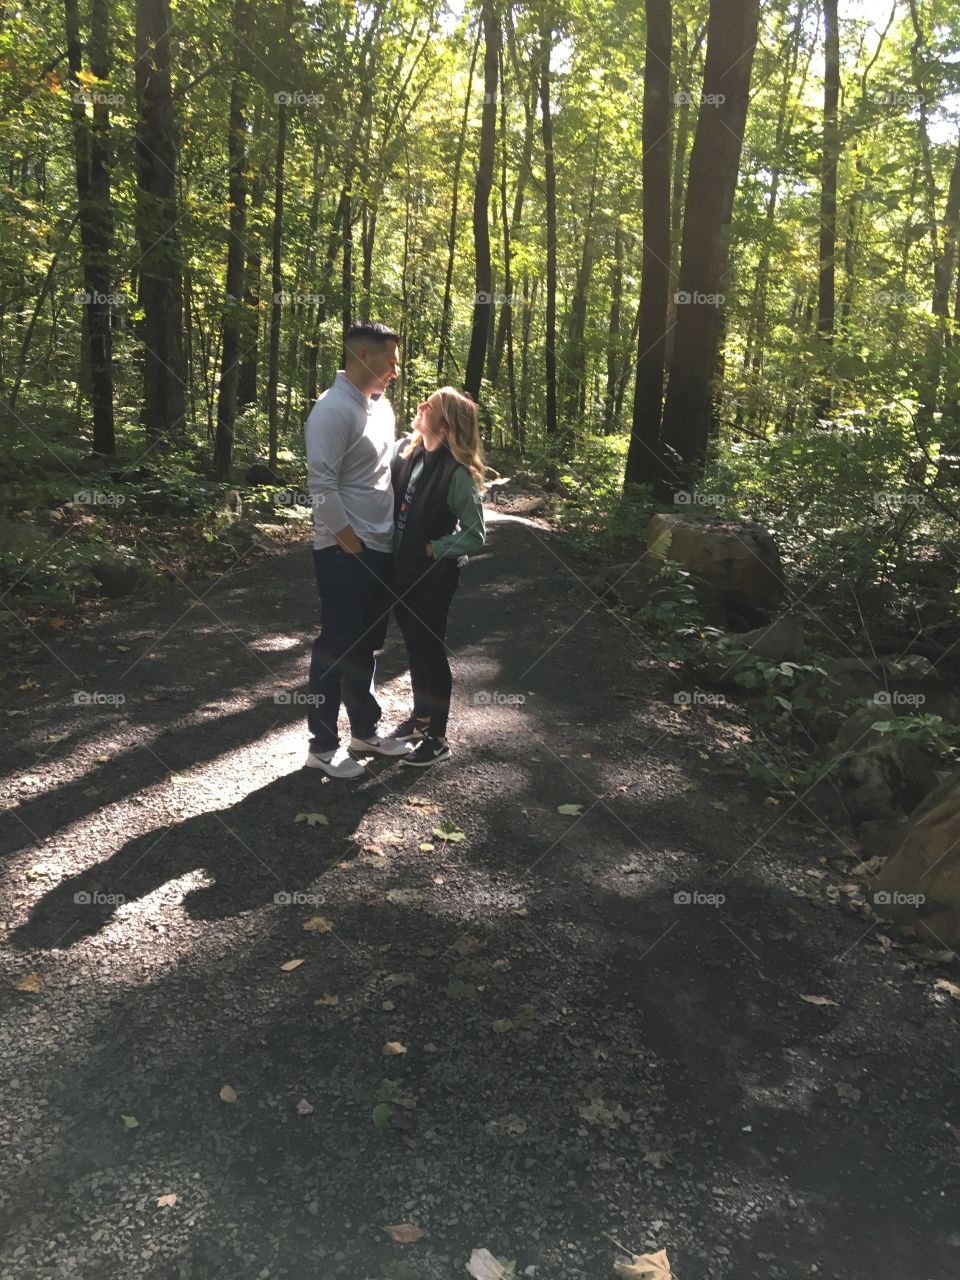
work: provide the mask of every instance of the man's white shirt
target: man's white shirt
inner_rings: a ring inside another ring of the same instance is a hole
[[[392,550],[394,506],[390,461],[395,432],[395,414],[385,395],[369,399],[339,370],[332,386],[322,393],[309,413],[305,427],[308,484],[313,501],[315,550],[337,545],[333,533],[350,524],[361,541],[374,550]]]

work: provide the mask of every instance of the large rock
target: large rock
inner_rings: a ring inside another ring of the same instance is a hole
[[[646,546],[652,555],[668,558],[678,563],[717,594],[727,610],[757,624],[776,609],[785,592],[784,576],[778,551],[772,535],[759,524],[703,519],[669,513],[658,513],[651,518],[646,531]]]
[[[835,741],[836,758],[829,771],[830,779],[840,791],[851,820],[856,826],[871,820],[893,819],[913,812],[925,797],[939,786],[939,779],[931,761],[916,744],[872,731],[872,724],[889,717],[889,712],[875,704],[867,704],[854,711],[841,726]]]
[[[110,598],[121,598],[133,592],[139,584],[143,576],[143,568],[137,560],[108,552],[102,552],[90,565],[91,572],[99,584],[104,595]]]
[[[872,897],[876,909],[901,923],[912,923],[921,934],[932,942],[954,946],[960,943],[960,780],[955,779],[939,791],[937,802],[911,820],[897,849],[879,872]]]

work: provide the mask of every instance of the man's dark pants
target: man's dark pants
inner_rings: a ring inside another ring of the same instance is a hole
[[[391,552],[380,552],[363,546],[361,551],[353,555],[336,546],[313,551],[316,580],[321,602],[321,631],[313,646],[309,677],[308,725],[312,752],[334,751],[338,745],[337,721],[342,698],[354,737],[373,737],[382,711],[371,690],[376,668],[375,651],[382,646],[393,597],[390,587],[393,559]]]

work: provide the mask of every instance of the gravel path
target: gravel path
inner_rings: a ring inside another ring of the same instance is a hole
[[[673,706],[682,678],[593,600],[557,534],[527,521],[493,517],[487,552],[469,564],[453,612],[455,758],[427,774],[380,761],[360,783],[335,783],[303,768],[302,690],[317,608],[306,547],[125,609],[80,633],[49,634],[7,690],[12,740],[3,745],[3,950],[0,995],[0,1276],[456,1280],[476,1247],[541,1280],[612,1277],[617,1250],[667,1250],[677,1280],[957,1280],[960,1270],[957,1002],[930,971],[876,945],[869,921],[810,901],[808,872],[856,857],[848,836],[819,828],[805,804],[775,807],[719,765],[736,719]],[[393,627],[381,675],[387,720],[406,711],[408,688]],[[416,1243],[394,1242],[382,1228],[411,1223],[425,1233]],[[438,838],[453,823],[462,840]]]

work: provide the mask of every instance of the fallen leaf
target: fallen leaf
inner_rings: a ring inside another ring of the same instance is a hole
[[[445,842],[457,842],[462,841],[465,837],[464,832],[458,828],[451,818],[446,818],[442,826],[433,828],[433,835],[437,838]]]
[[[311,917],[302,923],[302,927],[303,931],[324,933],[329,932],[333,929],[333,923],[327,918],[321,915]]]
[[[314,1109],[312,1105],[305,1099],[301,1099],[298,1103],[296,1109],[299,1115],[306,1115],[312,1113]]]
[[[630,1280],[672,1280],[672,1274],[666,1250],[661,1250],[654,1254],[631,1255],[632,1261],[628,1263],[618,1259],[614,1263],[614,1270],[618,1276],[626,1277]]]
[[[420,852],[430,852],[434,851],[435,846],[431,843],[427,842],[421,842],[418,847]]]
[[[282,971],[288,972],[294,970],[304,963],[304,959],[300,958],[298,959],[293,959],[283,963],[280,967]]]
[[[503,1280],[507,1273],[504,1268],[494,1256],[486,1249],[475,1249],[472,1252],[470,1259],[466,1266],[467,1272],[477,1280]]]
[[[51,734],[46,737],[45,741],[56,744],[63,741],[69,737],[69,732],[59,733]]]
[[[407,1052],[406,1046],[399,1042],[395,1041],[385,1042],[382,1048],[381,1052],[383,1056],[401,1055]]]
[[[139,1126],[139,1122],[135,1116],[121,1114],[121,1119],[126,1129],[132,1129]]]
[[[237,1103],[238,1096],[234,1088],[228,1084],[224,1084],[219,1092],[219,1097],[226,1103]]]
[[[817,995],[801,995],[801,999],[814,1005],[821,1006],[828,1006],[839,1007],[838,1002],[826,997]]]
[[[424,1230],[411,1223],[402,1223],[393,1225],[386,1225],[381,1229],[394,1241],[400,1243],[414,1243],[422,1238],[427,1234]]]
[[[314,1000],[315,1005],[331,1006],[335,1006],[339,1005],[339,996],[334,994],[325,994]]]
[[[27,974],[21,979],[13,984],[14,988],[25,992],[35,993],[41,991],[44,986],[44,981],[41,975],[35,971]]]
[[[329,821],[328,817],[321,813],[300,813],[294,818],[295,823],[305,822],[308,826],[312,827],[318,825],[328,825]]]
[[[507,1018],[494,1021],[493,1026],[493,1031],[498,1034],[502,1034],[512,1029],[514,1025],[512,1020]]]
[[[157,1199],[156,1206],[160,1208],[172,1207],[177,1201],[177,1195],[174,1193],[169,1193],[161,1196]]]
[[[944,978],[938,978],[934,984],[936,988],[946,991],[952,996],[960,998],[960,986]]]
[[[394,1113],[393,1107],[386,1103],[380,1103],[373,1108],[371,1119],[377,1128],[387,1128]]]
[[[573,816],[578,815],[582,812],[583,804],[566,803],[568,804],[562,804],[557,807],[557,812],[562,815],[568,815]]]

